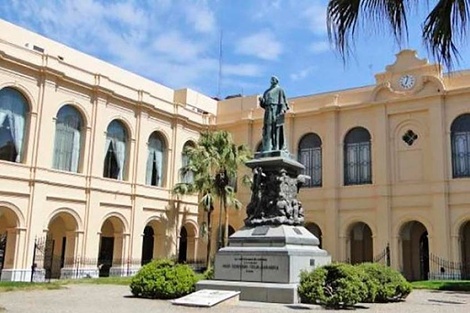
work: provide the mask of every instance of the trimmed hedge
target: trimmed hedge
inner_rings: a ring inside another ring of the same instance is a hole
[[[407,297],[412,290],[412,286],[400,273],[393,269],[384,265],[376,263],[362,263],[364,264],[357,265],[358,269],[363,270],[367,279],[366,285],[371,286],[369,290],[375,290],[375,292],[369,292],[368,296],[362,302],[377,302],[381,303],[401,301]]]
[[[188,294],[194,291],[197,278],[192,268],[187,265],[179,264],[175,264],[175,262],[170,260],[156,260],[144,265],[132,279],[130,286],[132,294],[137,297],[156,299],[174,299]]]
[[[364,278],[361,274],[354,266],[348,264],[334,263],[336,264],[327,265],[316,269],[311,272],[302,272],[300,276],[300,282],[298,290],[302,302],[320,304],[328,308],[346,308],[354,305],[366,297],[367,293],[367,288],[364,282]]]
[[[301,301],[305,303],[321,304],[328,308],[348,308],[353,306],[359,302],[383,302],[399,301],[405,299],[412,289],[411,284],[398,272],[390,268],[380,264],[366,263],[354,266],[349,264],[336,263],[321,267],[309,272],[305,271],[301,272],[298,290]]]

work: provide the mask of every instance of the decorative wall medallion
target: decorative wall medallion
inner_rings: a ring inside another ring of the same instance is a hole
[[[406,144],[410,146],[418,139],[418,135],[411,130],[408,130],[402,137],[402,139]]]

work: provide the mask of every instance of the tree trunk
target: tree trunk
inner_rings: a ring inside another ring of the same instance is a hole
[[[207,250],[206,261],[206,265],[207,269],[210,269],[212,267],[211,260],[212,234],[212,228],[211,217],[212,211],[209,209],[207,212],[208,232]]]
[[[225,229],[224,234],[224,242],[223,246],[225,247],[228,245],[228,241],[229,233],[228,235],[229,229],[229,218],[228,209],[226,203],[226,201],[224,201],[224,208],[225,220],[224,225]]]
[[[223,196],[221,196],[219,202],[219,218],[218,225],[217,244],[217,250],[223,247],[223,235],[222,231],[223,227],[222,222],[222,209],[224,205]]]

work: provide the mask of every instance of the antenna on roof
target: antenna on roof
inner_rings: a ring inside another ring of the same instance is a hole
[[[218,75],[218,79],[217,86],[218,84],[217,94],[217,98],[221,99],[220,98],[221,89],[222,71],[222,66],[223,48],[223,30],[220,31],[219,50],[219,64]]]

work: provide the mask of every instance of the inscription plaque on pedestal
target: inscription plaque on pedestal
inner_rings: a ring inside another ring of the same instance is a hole
[[[288,263],[287,257],[281,256],[275,256],[254,254],[252,255],[219,255],[217,259],[217,267],[219,267],[223,270],[217,273],[217,279],[246,281],[257,282],[276,282],[287,281]]]

